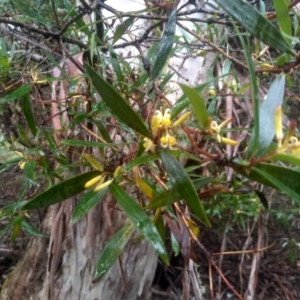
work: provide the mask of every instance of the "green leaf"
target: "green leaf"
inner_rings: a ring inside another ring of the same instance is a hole
[[[26,177],[32,181],[34,181],[35,173],[35,169],[36,161],[30,160],[32,161],[27,161],[25,164],[24,171],[24,175],[25,173]]]
[[[27,94],[22,97],[21,104],[23,111],[25,117],[28,125],[34,137],[37,133],[37,130],[34,116],[32,108],[32,102],[29,96],[29,94]]]
[[[112,66],[117,77],[117,79],[120,89],[125,88],[124,83],[124,74],[123,76],[124,71],[121,68],[118,58],[117,54],[115,53],[113,48],[111,47],[109,47],[110,55],[111,55],[110,62]],[[126,93],[125,90],[124,92]]]
[[[180,164],[167,150],[161,149],[160,154],[163,164],[171,180],[176,187],[178,191],[180,196],[185,200],[195,215],[201,220],[210,228],[210,223],[205,211],[201,203],[194,186],[191,180],[183,168]]]
[[[10,221],[0,232],[0,239],[7,233],[5,232],[9,232],[8,231],[14,224],[14,219]]]
[[[273,161],[277,161],[289,163],[300,167],[300,157],[290,154],[281,153],[277,153],[268,158]]]
[[[250,171],[249,177],[264,184],[271,186],[282,191],[292,198],[300,205],[300,172],[291,169],[273,165],[265,164],[259,164]]]
[[[23,206],[22,210],[36,209],[46,207],[63,201],[85,190],[84,186],[86,182],[99,175],[101,173],[98,171],[91,171],[86,173],[85,173],[68,179],[53,186],[44,192],[40,194]]]
[[[249,71],[251,87],[251,93],[254,111],[254,126],[253,143],[248,147],[247,158],[251,157],[257,150],[258,149],[259,141],[259,128],[260,124],[259,113],[259,109],[258,88],[254,65],[248,46],[246,44],[242,35],[235,24],[232,22],[235,29],[238,35],[244,51]]]
[[[16,7],[26,15],[29,17],[32,22],[37,21],[35,22],[40,23],[46,26],[47,27],[51,28],[51,23],[44,18],[39,12],[38,10],[34,10],[34,7],[27,5],[29,4],[24,2],[26,1],[14,0],[13,1],[14,5],[16,5]]]
[[[260,40],[267,45],[271,46],[271,47],[280,51],[295,55],[294,51],[292,49],[274,25],[261,14],[251,5],[247,1],[241,0],[216,0],[217,3],[232,17],[254,36]]]
[[[151,162],[160,158],[161,157],[157,154],[148,154],[146,155],[137,157],[137,158],[131,161],[125,165],[125,171],[129,171],[130,170],[134,167],[142,164],[146,164]]]
[[[171,119],[173,119],[175,117],[182,111],[190,104],[190,100],[186,97],[188,96],[184,94],[179,98],[173,106],[172,108],[171,115]],[[202,84],[194,88],[198,93],[199,94],[208,86],[212,83],[211,82],[207,82],[207,83]]]
[[[41,232],[29,224],[24,220],[21,220],[20,223],[21,227],[30,234],[38,237],[47,237],[49,236]]]
[[[175,187],[169,190],[165,191],[164,191],[151,201],[150,204],[144,209],[155,209],[172,204],[180,200],[181,198],[177,187]],[[208,177],[206,177],[195,181],[193,184],[197,190],[208,184],[212,179]]]
[[[268,92],[267,97],[263,102],[260,108],[259,113],[259,128],[258,147],[256,155],[260,157],[266,154],[266,152],[272,141],[274,137],[275,133],[275,111],[277,106],[281,106],[284,98],[285,84],[285,74],[280,74],[274,81],[271,86]],[[249,147],[248,151],[252,153],[253,146],[255,137],[255,133],[253,132],[249,143]]]
[[[72,217],[72,224],[74,224],[77,222],[85,215],[97,204],[103,199],[107,192],[108,188],[106,188],[98,192],[94,192],[94,188],[93,188],[86,193],[85,193],[76,206]]]
[[[104,250],[101,254],[96,266],[96,269],[93,282],[97,281],[102,276],[110,269],[119,257],[130,238],[135,229],[133,222],[128,222],[119,230],[105,246]]]
[[[289,14],[288,6],[288,2],[284,0],[273,0],[273,2],[276,14],[277,19],[281,30],[287,35],[291,36],[292,34],[292,29],[291,18]],[[292,42],[290,41],[292,40],[287,40],[288,43]]]
[[[124,21],[123,24],[118,25],[118,27],[117,27],[114,35],[112,44],[116,43],[123,35],[128,28],[132,25],[135,19],[134,17],[130,17]]]
[[[123,144],[121,143],[107,143],[97,142],[81,140],[62,140],[62,144],[67,145],[81,147],[103,147],[118,146]]]
[[[160,43],[156,60],[155,61],[152,71],[150,81],[152,82],[158,77],[160,73],[163,69],[168,59],[171,52],[174,40],[176,25],[176,16],[177,10],[175,9],[174,8],[168,18],[168,22],[167,23],[162,37]]]
[[[91,37],[91,30],[88,29],[89,24],[87,25],[83,20],[83,18],[74,18],[76,19],[74,23],[72,24],[76,24],[77,29],[76,30],[81,32],[85,35],[82,35],[88,38],[89,41]],[[68,15],[72,18],[78,16],[78,11],[77,6],[72,5],[68,2],[66,0],[63,4],[65,8],[68,12]]]
[[[184,93],[188,98],[192,106],[194,114],[202,127],[203,128],[205,128],[207,122],[208,114],[207,110],[206,109],[206,105],[204,100],[195,89],[183,84],[179,84]]]
[[[100,95],[102,99],[115,115],[123,122],[138,133],[149,138],[150,134],[148,129],[145,125],[142,119],[131,107],[116,90],[99,75],[92,67],[85,63],[86,70],[90,77],[94,86]]]
[[[29,95],[28,94],[31,88],[31,85],[23,85],[4,97],[0,98],[0,104],[4,104],[11,101],[17,100],[25,95]]]
[[[11,204],[5,206],[1,208],[2,213],[0,219],[1,220],[5,219],[11,215],[12,215],[20,210],[27,202],[25,201],[18,201],[20,202],[15,202]]]
[[[21,226],[20,221],[21,223],[21,216],[16,216],[13,221],[13,225],[12,230],[11,239],[12,243],[15,243],[15,241],[18,236],[20,232]]]
[[[159,233],[157,229],[149,217],[143,209],[116,183],[112,183],[110,186],[110,189],[115,198],[124,211],[140,232],[147,239],[157,252],[163,261],[167,264],[169,264],[168,260],[168,256],[163,242]]]
[[[171,231],[171,241],[172,249],[174,252],[174,256],[177,257],[180,253],[180,246],[173,234]]]

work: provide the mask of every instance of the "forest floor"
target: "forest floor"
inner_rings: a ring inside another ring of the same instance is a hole
[[[254,289],[255,293],[253,300],[295,300],[300,299],[300,211],[296,212],[291,208],[291,200],[279,192],[270,191],[268,198],[272,198],[271,209],[260,216],[258,222],[249,221],[245,229],[238,227],[234,227],[218,232],[213,229],[203,229],[200,241],[213,258],[221,272],[210,266],[206,255],[195,244],[195,249],[191,249],[196,255],[195,270],[202,285],[202,299],[231,300],[240,299],[234,294],[233,289],[246,300],[246,289]],[[181,299],[183,276],[183,257],[174,257],[169,267],[159,264],[154,282],[154,299],[177,300]],[[260,249],[268,248],[264,251],[255,251],[259,242],[261,246]],[[228,283],[220,277],[220,273],[225,277]],[[250,250],[249,253],[239,253],[244,250]],[[288,220],[282,216],[289,216]],[[193,286],[190,293],[193,294]]]

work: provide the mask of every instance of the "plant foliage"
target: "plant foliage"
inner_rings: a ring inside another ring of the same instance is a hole
[[[116,261],[136,230],[151,244],[165,263],[169,263],[163,226],[168,226],[175,253],[179,248],[186,254],[182,241],[197,240],[197,228],[214,227],[230,209],[233,221],[244,225],[247,215],[254,219],[267,208],[268,202],[263,193],[254,191],[250,186],[263,184],[286,193],[295,203],[300,204],[300,145],[296,119],[282,125],[285,96],[292,94],[299,83],[293,73],[300,63],[294,39],[299,32],[299,25],[293,22],[291,15],[297,12],[284,1],[274,1],[277,17],[270,19],[246,1],[214,0],[225,11],[221,13],[216,8],[204,35],[197,23],[194,32],[177,33],[176,26],[180,13],[173,0],[166,19],[157,14],[157,24],[152,29],[153,37],[143,36],[148,42],[147,47],[141,48],[143,40],[127,42],[124,46],[135,45],[139,51],[133,63],[117,53],[123,35],[132,39],[131,31],[141,12],[134,12],[125,16],[115,12],[115,19],[120,21],[113,35],[108,28],[103,37],[103,44],[96,47],[90,28],[81,21],[82,13],[69,1],[64,1],[64,7],[47,14],[50,9],[48,1],[40,4],[41,10],[37,14],[34,1],[12,0],[1,12],[12,16],[0,29],[4,33],[11,32],[11,38],[0,36],[0,109],[2,115],[9,107],[22,116],[22,124],[15,127],[16,136],[1,130],[1,150],[6,151],[1,158],[1,172],[18,163],[26,179],[15,202],[1,208],[1,219],[8,223],[0,232],[0,237],[10,230],[14,241],[22,229],[39,237],[45,236],[25,221],[30,211],[64,202],[77,195],[80,199],[73,213],[72,224],[77,223],[110,193],[130,220],[112,238],[103,250],[96,267],[95,280],[99,279]],[[207,71],[207,81],[198,86],[180,83],[176,85],[182,96],[177,99],[169,88],[174,72],[167,69],[170,58],[189,46],[188,55],[206,58],[208,46],[213,48],[219,60],[224,61],[223,73],[216,78]],[[228,96],[246,100],[254,111],[253,120],[247,122],[224,113],[224,101]],[[69,87],[59,105],[60,111],[44,113],[52,109],[56,99],[40,100],[41,90],[56,82],[67,82]],[[70,60],[86,49],[94,49],[85,61],[75,63],[78,72],[72,74],[57,63],[57,58]],[[233,49],[225,34],[218,33],[217,16],[225,16],[230,30],[230,38],[241,44],[240,55],[235,55],[237,49]],[[244,72],[250,72],[250,85],[239,81],[239,76],[233,66],[238,62]],[[45,40],[38,46],[40,51],[26,53],[26,43],[35,47],[39,39]],[[44,68],[49,66],[59,71],[59,77],[45,73]],[[260,97],[258,86],[267,86],[266,99]],[[164,9],[149,4],[148,13]],[[132,189],[144,196],[138,199],[130,193]],[[25,39],[20,35],[26,36],[30,28],[32,36]],[[81,40],[82,34],[87,35],[88,43]],[[61,49],[49,40],[62,43]],[[222,82],[223,88],[218,90],[216,82]],[[55,128],[55,122],[61,122],[61,128]],[[79,83],[85,85],[85,89],[78,88]],[[248,197],[258,200],[253,204]],[[34,187],[35,193],[31,194],[29,189]],[[57,28],[49,32],[46,28]],[[239,193],[243,188],[247,193]],[[159,26],[165,24],[164,30]],[[245,217],[241,217],[241,209]]]

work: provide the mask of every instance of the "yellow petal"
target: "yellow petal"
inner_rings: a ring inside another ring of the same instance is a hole
[[[176,143],[176,138],[174,136],[170,136],[168,140],[169,147],[170,146],[174,146]]]
[[[103,175],[98,175],[100,176],[97,176],[87,182],[86,183],[84,187],[87,188],[89,188],[98,182],[103,178]]]
[[[167,119],[170,119],[171,117],[171,113],[170,115],[171,110],[168,108],[167,108],[164,113],[163,117]]]
[[[234,140],[229,139],[222,137],[221,138],[221,142],[229,145],[234,146],[238,145],[238,142]]]
[[[25,167],[26,162],[24,161],[20,161],[18,164],[20,168],[20,169],[24,169]]]
[[[169,127],[171,124],[171,119],[170,121],[171,116],[170,111],[172,111],[168,108],[169,109],[166,109],[162,118],[161,122],[161,126],[164,127]]]
[[[151,128],[153,136],[156,136],[157,134],[158,128],[160,127],[162,116],[161,112],[158,109],[152,117],[151,122]]]
[[[162,136],[164,137],[161,137],[160,142],[162,147],[165,148],[168,146],[168,138],[166,136]]]
[[[210,130],[209,130],[211,134],[217,136],[215,135],[219,134],[220,130],[220,128],[216,121],[211,121]]]
[[[151,139],[148,138],[144,138],[144,141],[143,146],[145,149],[145,151],[148,151],[155,152],[156,146]]]
[[[115,179],[110,179],[112,180],[109,180],[103,183],[99,184],[95,187],[94,192],[97,192],[102,190],[110,185],[114,180]]]

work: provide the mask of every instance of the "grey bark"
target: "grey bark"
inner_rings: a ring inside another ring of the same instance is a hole
[[[1,299],[5,300],[18,299],[39,299],[43,300],[62,299],[66,300],[83,299],[95,299],[99,300],[118,299],[151,299],[151,287],[157,259],[154,249],[144,240],[139,245],[133,244],[136,235],[130,240],[121,257],[121,263],[124,270],[126,285],[123,280],[119,261],[98,282],[92,283],[97,260],[106,243],[112,235],[112,226],[114,231],[118,230],[126,221],[126,216],[117,206],[112,196],[108,195],[101,204],[97,205],[84,219],[72,226],[70,220],[74,199],[68,200],[63,204],[50,207],[43,224],[43,230],[52,234],[50,239],[33,238],[28,247],[26,253],[9,277],[2,292]]]

